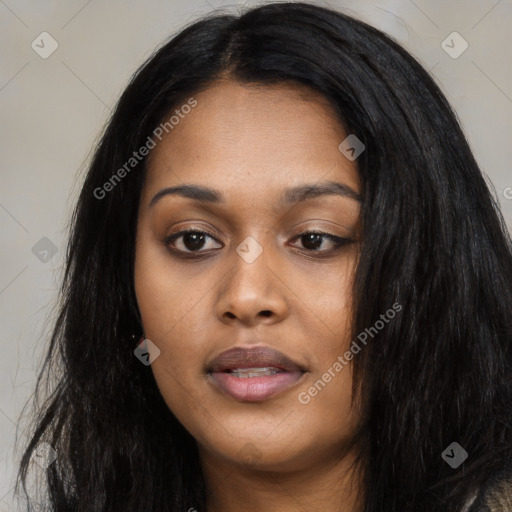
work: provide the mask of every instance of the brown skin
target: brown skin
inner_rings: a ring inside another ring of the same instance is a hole
[[[243,85],[224,79],[194,96],[198,105],[151,151],[147,179],[142,192],[137,231],[135,283],[145,336],[158,346],[162,354],[151,365],[157,384],[169,408],[197,441],[208,489],[208,512],[257,511],[289,511],[356,512],[362,508],[356,497],[361,476],[349,470],[355,454],[347,449],[360,416],[357,407],[351,409],[352,373],[349,364],[306,405],[299,402],[298,394],[309,389],[350,346],[352,287],[360,246],[360,203],[352,198],[326,194],[283,208],[277,203],[285,188],[327,181],[341,183],[361,193],[356,164],[346,159],[337,148],[346,135],[323,96],[296,85],[265,86]],[[238,401],[217,391],[205,373],[206,363],[229,347],[265,345],[278,350],[308,369],[300,382],[276,396],[256,403]],[[150,207],[150,201],[161,189],[187,183],[217,188],[226,198],[225,204],[209,204],[175,195],[166,195]],[[170,247],[193,255],[194,247],[182,235],[167,248],[165,237],[184,228],[211,231],[195,251],[210,255],[197,260],[181,259]],[[245,262],[235,250],[248,236],[255,238],[264,251],[252,264]],[[336,252],[330,238],[320,238],[315,249],[307,237],[297,236],[308,229],[355,240]]]

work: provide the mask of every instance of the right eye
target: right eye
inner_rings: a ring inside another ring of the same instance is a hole
[[[216,238],[209,232],[202,230],[192,230],[182,230],[172,234],[167,237],[164,242],[167,247],[172,251],[178,254],[178,256],[183,254],[204,253],[212,249],[212,247],[202,250],[207,240],[211,239],[218,242]]]

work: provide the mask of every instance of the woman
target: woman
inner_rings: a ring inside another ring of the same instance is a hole
[[[20,466],[20,482],[25,482],[31,459],[43,444],[55,451],[56,459],[45,464],[48,499],[52,511],[184,511],[285,510],[377,512],[510,511],[512,462],[512,250],[504,223],[451,108],[432,79],[406,51],[376,29],[335,11],[304,3],[282,3],[253,8],[240,16],[214,15],[192,24],[159,50],[136,74],[119,101],[90,167],[73,218],[61,308],[42,375],[58,379],[49,401],[43,406]]]

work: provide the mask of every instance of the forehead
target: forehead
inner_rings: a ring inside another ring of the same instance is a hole
[[[252,197],[270,197],[281,188],[324,180],[341,181],[355,190],[360,190],[356,165],[341,154],[338,147],[346,135],[344,128],[325,97],[307,87],[289,84],[271,85],[242,84],[228,80],[221,80],[193,96],[197,103],[186,115],[182,113],[179,120],[150,153],[146,188],[155,193],[158,188],[193,182],[223,190],[228,197],[239,194],[241,188],[250,191]],[[181,110],[179,104],[174,109]]]

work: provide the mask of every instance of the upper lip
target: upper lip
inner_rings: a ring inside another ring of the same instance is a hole
[[[291,372],[300,371],[305,371],[301,366],[282,353],[276,350],[266,346],[255,346],[246,348],[240,347],[234,347],[225,351],[209,362],[207,369],[210,372],[220,372],[231,369],[244,368],[272,367]]]

